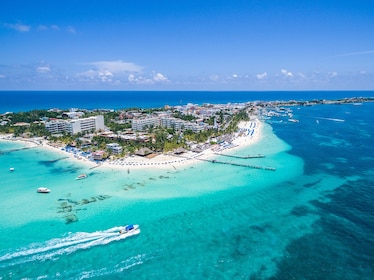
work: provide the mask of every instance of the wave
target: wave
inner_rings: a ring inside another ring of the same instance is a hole
[[[90,233],[86,232],[69,233],[66,237],[56,238],[40,243],[33,243],[28,246],[18,249],[14,252],[0,256],[0,267],[11,265],[17,265],[15,264],[25,263],[37,260],[42,261],[49,259],[55,259],[62,255],[66,255],[71,254],[79,250],[88,249],[97,246],[109,244],[114,241],[118,241],[140,233],[140,230],[137,225],[133,230],[120,235],[120,231],[126,228],[122,226],[118,226],[107,230],[94,232]]]

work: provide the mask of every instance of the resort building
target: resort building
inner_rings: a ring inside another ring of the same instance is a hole
[[[47,130],[53,134],[65,132],[72,134],[94,130],[95,131],[100,130],[104,130],[104,119],[103,115],[100,115],[87,118],[68,120],[51,120],[45,124]]]
[[[117,143],[109,143],[111,144],[107,144],[106,147],[111,150],[112,153],[115,154],[121,154],[123,150],[122,147],[123,146],[121,146]]]
[[[162,127],[171,128],[177,130],[183,130],[181,131],[187,130],[191,130],[194,132],[199,132],[207,128],[207,125],[204,123],[203,122],[200,126],[199,124],[186,121],[177,118],[169,117],[163,117],[165,118],[161,118],[161,125]]]
[[[62,133],[66,131],[66,121],[57,119],[53,119],[48,122],[45,123],[45,126],[48,131],[53,134],[58,134]]]
[[[103,160],[104,156],[104,151],[100,151],[102,150],[94,152],[91,154],[93,159],[94,160],[100,161]]]
[[[149,118],[133,119],[132,120],[132,129],[135,131],[143,131],[147,129],[145,128],[156,127],[160,126],[160,118],[158,117],[147,117]]]
[[[103,115],[97,115],[99,116],[94,116],[87,118],[69,120],[67,125],[66,132],[70,133],[71,134],[76,134],[82,132],[94,130],[95,131],[100,130],[104,130],[104,119]]]
[[[202,122],[198,123],[186,121],[178,118],[163,116],[158,116],[156,117],[152,117],[136,119],[132,119],[132,129],[135,131],[144,131],[148,128],[161,126],[162,127],[171,128],[177,130],[191,130],[194,132],[199,132],[203,130],[207,129],[208,125]]]

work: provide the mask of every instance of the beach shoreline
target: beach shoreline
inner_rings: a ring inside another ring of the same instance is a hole
[[[190,151],[188,151],[180,155],[169,153],[158,154],[151,158],[143,157],[134,155],[132,156],[127,156],[113,160],[109,160],[99,163],[97,163],[86,158],[64,150],[60,147],[55,146],[47,140],[39,138],[35,139],[17,138],[13,138],[11,134],[0,135],[0,141],[7,141],[18,142],[23,144],[30,148],[34,148],[39,147],[62,156],[77,163],[82,163],[87,169],[99,168],[105,170],[120,170],[129,171],[129,169],[177,169],[206,161],[212,160],[216,156],[225,151],[233,151],[258,143],[262,137],[263,123],[257,119],[245,122],[244,121],[240,122],[238,126],[239,131],[235,133],[231,144],[226,147],[215,145],[198,153]]]

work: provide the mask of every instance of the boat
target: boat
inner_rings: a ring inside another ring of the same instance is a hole
[[[50,191],[51,190],[45,187],[39,187],[37,190],[38,193],[49,193]]]
[[[11,172],[13,172],[15,170],[14,167],[10,167],[9,170]]]
[[[88,175],[84,173],[85,174],[80,174],[77,178],[76,176],[76,180],[84,179],[88,177]]]
[[[290,122],[298,123],[299,121],[299,120],[291,118],[287,120]]]
[[[130,224],[123,227],[120,227],[119,232],[120,235],[132,235],[140,233],[139,225],[136,225]]]

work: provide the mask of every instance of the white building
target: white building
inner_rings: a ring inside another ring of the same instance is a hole
[[[94,130],[104,130],[104,119],[103,115],[100,115],[91,117],[79,119],[69,120],[63,121],[65,120],[57,120],[46,122],[46,129],[52,133],[59,133],[66,132],[72,134]]]
[[[161,118],[161,126],[164,127],[168,128],[172,128],[176,130],[191,130],[194,132],[199,132],[207,128],[207,125],[203,123],[200,126],[199,124],[186,121],[177,118],[169,117],[164,117],[166,118]]]
[[[121,146],[117,143],[109,143],[111,144],[107,144],[106,147],[111,150],[113,154],[121,154],[123,149],[122,150],[122,146]]]
[[[64,132],[65,130],[66,132],[66,126],[67,122],[63,120],[52,120],[50,121],[45,123],[45,126],[47,130],[53,134],[59,134]]]
[[[148,117],[150,118],[133,119],[132,122],[132,129],[135,131],[144,131],[148,126],[148,128],[152,127],[156,127],[160,126],[160,118],[158,117]]]
[[[94,116],[86,118],[70,120],[68,123],[66,131],[71,134],[76,134],[82,132],[94,130],[96,131],[99,130],[104,130],[104,119],[103,115],[97,115],[99,116]]]

